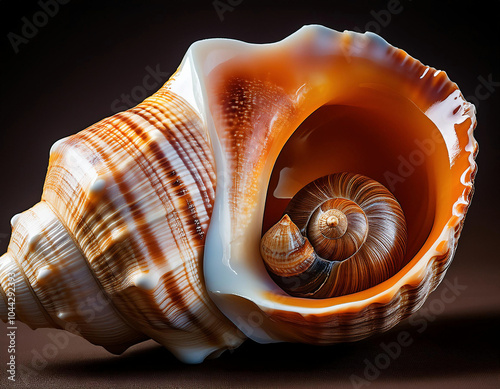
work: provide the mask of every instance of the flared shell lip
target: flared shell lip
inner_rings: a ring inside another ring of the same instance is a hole
[[[318,300],[300,298],[278,293],[274,290],[254,292],[250,295],[237,290],[230,292],[223,287],[210,290],[213,294],[239,296],[256,304],[265,311],[281,310],[298,313],[305,316],[309,314],[320,315],[333,314],[337,312],[358,312],[374,303],[383,304],[398,298],[399,292],[405,286],[415,287],[423,282],[429,272],[433,271],[429,264],[436,259],[452,255],[473,194],[473,182],[477,168],[475,158],[478,151],[478,145],[473,135],[476,122],[474,105],[466,101],[455,83],[450,80],[445,72],[425,65],[402,50],[391,45],[381,37],[371,32],[360,33],[349,31],[340,32],[318,25],[307,25],[281,41],[263,44],[257,44],[228,39],[208,39],[193,43],[173,78],[169,89],[181,95],[196,109],[207,125],[208,130],[207,137],[211,139],[216,150],[220,148],[210,113],[207,109],[207,92],[202,78],[210,69],[240,53],[247,48],[251,49],[258,46],[261,51],[280,46],[290,46],[314,40],[316,49],[323,43],[334,39],[339,43],[338,48],[344,56],[357,56],[366,57],[375,55],[375,60],[382,62],[387,61],[389,66],[399,66],[415,78],[419,78],[420,88],[424,88],[427,93],[436,95],[435,103],[420,110],[431,119],[442,134],[444,126],[459,136],[467,135],[467,145],[450,153],[451,166],[459,159],[467,158],[467,166],[461,173],[459,185],[461,194],[452,204],[452,215],[435,241],[426,243],[407,265],[393,277],[374,287],[351,295]],[[224,160],[216,157],[218,172],[223,171]],[[368,53],[364,51],[369,43],[373,46]],[[452,150],[453,146],[447,143],[448,151]],[[191,72],[179,71],[189,67]],[[460,105],[457,110],[457,99]],[[221,177],[221,181],[229,178]],[[352,41],[357,43],[349,46]]]
[[[454,111],[461,114],[453,124],[453,129],[470,119],[470,124],[466,130],[468,141],[467,145],[455,155],[449,158],[468,158],[468,166],[461,174],[460,184],[463,188],[462,193],[452,205],[452,214],[438,238],[433,242],[426,241],[424,245],[406,266],[391,278],[372,288],[350,295],[319,300],[314,300],[266,293],[265,299],[272,300],[273,304],[269,308],[278,310],[291,309],[302,314],[314,313],[316,315],[338,313],[357,312],[367,307],[373,303],[387,303],[398,297],[400,290],[406,286],[414,287],[422,283],[428,272],[432,271],[431,262],[441,257],[452,255],[473,195],[473,181],[478,168],[475,160],[478,150],[478,144],[473,134],[476,125],[475,106],[464,99],[456,83],[452,82],[445,72],[425,65],[402,50],[391,45],[379,36],[367,31],[365,35],[371,39],[377,39],[379,45],[383,45],[395,51],[404,52],[406,56],[401,64],[411,69],[419,68],[423,70],[419,79],[432,76],[432,84],[431,88],[440,92],[449,88],[454,91],[436,104],[443,103],[449,100],[447,116]],[[443,108],[437,112],[433,112],[435,106],[431,106],[428,110],[423,113],[431,119],[442,132],[443,128],[437,121],[442,121],[444,116],[439,118]],[[452,104],[457,98],[461,99],[460,109],[456,111],[456,103]],[[307,300],[307,306],[301,306],[301,300]],[[344,31],[344,33],[357,34],[353,32]],[[262,302],[262,306],[268,305]]]
[[[432,76],[432,88],[438,91],[446,90],[445,86],[453,88],[453,92],[437,103],[442,103],[449,99],[450,103],[457,98],[462,99],[458,113],[462,113],[458,120],[452,123],[454,128],[470,119],[470,124],[466,131],[468,142],[464,149],[454,157],[468,158],[468,167],[462,172],[460,182],[463,189],[462,193],[452,206],[452,215],[437,240],[435,240],[429,248],[429,241],[424,245],[408,264],[395,275],[384,282],[372,288],[351,295],[321,300],[308,301],[308,307],[300,307],[297,312],[319,314],[323,313],[358,311],[373,303],[387,303],[398,295],[398,291],[406,285],[415,286],[422,282],[430,268],[429,263],[438,258],[449,255],[453,251],[471,200],[473,192],[473,182],[477,169],[475,160],[478,150],[478,145],[473,134],[476,122],[474,105],[466,101],[461,94],[457,85],[449,79],[445,72],[422,64],[421,62],[405,53],[406,57],[401,65],[410,68],[416,68],[424,69],[420,78]],[[268,296],[274,300],[273,309],[279,309],[290,308],[290,299],[304,300],[304,299],[286,296],[282,302],[280,296]],[[436,121],[444,120],[438,115],[444,112],[433,112],[434,106],[432,106],[425,112],[442,132],[442,128]],[[393,50],[404,52],[394,47],[377,35],[367,31],[366,35]],[[455,110],[456,103],[447,107],[451,112]],[[344,31],[350,34],[356,33]]]

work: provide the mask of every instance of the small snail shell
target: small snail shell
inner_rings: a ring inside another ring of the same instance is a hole
[[[361,175],[348,173],[339,173],[322,177],[308,184],[293,197],[285,211],[285,216],[264,235],[261,241],[261,254],[272,277],[286,291],[292,295],[300,297],[326,298],[353,293],[369,288],[385,280],[402,268],[406,249],[407,234],[406,223],[401,207],[395,198],[383,185],[372,179]]]

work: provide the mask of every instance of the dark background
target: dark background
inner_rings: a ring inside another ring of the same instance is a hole
[[[317,23],[339,30],[373,31],[428,65],[444,70],[477,107],[478,124],[475,135],[480,145],[476,191],[455,258],[445,279],[466,286],[454,302],[438,311],[440,293],[450,287],[443,283],[411,321],[406,320],[389,332],[361,342],[324,347],[285,344],[261,345],[249,341],[234,352],[196,366],[183,365],[152,341],[133,347],[119,358],[74,336],[52,357],[41,361],[35,359],[58,330],[32,330],[20,324],[17,340],[17,367],[31,367],[31,373],[17,373],[18,386],[47,387],[225,387],[355,387],[351,380],[354,375],[366,380],[361,387],[412,387],[500,388],[500,348],[498,332],[500,325],[500,271],[498,247],[500,217],[498,204],[499,156],[498,122],[500,74],[498,2],[417,1],[401,0],[396,12],[387,17],[392,1],[281,1],[221,0],[232,8],[219,16],[212,1],[70,1],[59,8],[27,43],[19,44],[17,55],[8,39],[9,32],[20,35],[25,16],[29,21],[42,7],[35,1],[0,1],[0,7],[2,36],[0,142],[0,253],[5,252],[10,232],[9,218],[39,201],[51,145],[58,139],[76,132],[121,109],[139,102],[123,103],[120,99],[142,83],[147,67],[158,68],[166,74],[164,81],[174,72],[191,43],[203,38],[224,37],[259,43],[281,40],[305,24]],[[365,369],[383,353],[382,344],[394,342],[402,331],[408,331],[412,340],[379,374]],[[5,325],[0,323],[1,386],[9,386],[4,370],[7,346]],[[480,88],[481,80],[489,79],[498,84]]]

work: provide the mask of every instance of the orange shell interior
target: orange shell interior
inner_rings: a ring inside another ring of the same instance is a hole
[[[262,234],[280,218],[289,200],[302,186],[323,175],[344,171],[363,174],[380,182],[392,191],[401,204],[407,219],[409,236],[406,266],[389,280],[370,289],[350,295],[321,300],[293,298],[284,293],[265,291],[265,299],[279,304],[309,308],[326,308],[344,303],[367,300],[392,288],[414,267],[433,246],[441,250],[453,250],[455,242],[441,234],[449,228],[458,234],[471,196],[477,146],[471,132],[475,125],[474,108],[464,100],[457,86],[449,80],[444,72],[425,66],[405,53],[369,35],[365,36],[343,33],[340,41],[342,55],[324,58],[322,63],[310,65],[307,53],[292,50],[287,45],[251,54],[238,56],[215,68],[208,79],[208,87],[218,91],[217,98],[210,103],[221,144],[232,166],[233,229],[246,224],[244,217],[257,202],[259,183],[265,179],[266,165],[272,164],[262,227]],[[242,96],[268,84],[270,107],[260,105],[261,112],[257,119],[255,113],[238,110],[238,101],[224,98],[238,92]],[[379,58],[370,60],[354,53],[379,53]],[[413,283],[417,285],[425,274],[412,274]],[[386,294],[376,301],[381,303],[394,297]],[[246,171],[247,178],[241,180],[241,171]],[[261,154],[255,152],[256,146],[264,149]]]

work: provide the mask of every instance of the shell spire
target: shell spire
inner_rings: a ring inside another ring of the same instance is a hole
[[[104,120],[75,135],[58,142],[52,147],[48,171],[41,202],[15,218],[8,253],[1,258],[2,307],[8,304],[9,273],[14,275],[16,287],[16,315],[31,327],[71,328],[89,341],[115,353],[121,353],[133,344],[152,338],[170,350],[182,361],[198,364],[207,357],[238,346],[246,337],[223,315],[208,297],[202,275],[202,255],[215,194],[215,177],[213,157],[199,117],[182,98],[167,90],[166,86],[139,106]],[[8,319],[3,308],[2,319]]]
[[[284,285],[287,291],[298,296],[308,297],[313,295],[326,281],[331,271],[332,263],[320,259],[315,252],[313,247],[309,242],[307,238],[303,237],[298,228],[292,221],[286,213],[281,220],[269,230],[264,235],[261,242],[261,254],[276,282],[280,285]]]
[[[261,244],[261,252],[269,268],[278,276],[290,276],[302,273],[310,267],[314,260],[314,250],[308,240],[302,236],[298,228],[291,220],[286,213],[280,221],[269,230],[262,239]]]

